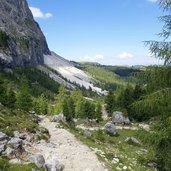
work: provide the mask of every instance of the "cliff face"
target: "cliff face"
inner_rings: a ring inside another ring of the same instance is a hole
[[[44,63],[44,59],[43,55],[45,54],[46,55],[50,54],[46,40],[38,24],[34,21],[33,16],[30,10],[26,1],[27,0],[0,0],[0,65],[20,66],[31,65],[43,64]]]

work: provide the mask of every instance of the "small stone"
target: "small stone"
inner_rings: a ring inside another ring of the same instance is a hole
[[[126,138],[125,142],[135,145],[141,145],[141,143],[134,137],[129,137],[127,138]]]

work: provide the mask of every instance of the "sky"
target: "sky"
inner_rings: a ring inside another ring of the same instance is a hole
[[[161,32],[163,24],[159,21],[158,17],[163,15],[163,11],[155,0],[28,0],[28,3],[35,19],[39,24],[42,30],[45,35],[50,49],[59,55],[69,60],[78,61],[84,61],[97,62],[108,65],[145,65],[160,64],[161,62],[150,55],[148,48],[144,45],[143,41],[150,40],[159,40],[157,34]]]

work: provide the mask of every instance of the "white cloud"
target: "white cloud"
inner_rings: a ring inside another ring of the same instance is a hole
[[[158,1],[159,0],[148,0],[146,1],[154,3]]]
[[[135,56],[132,54],[127,52],[123,52],[119,54],[119,58],[122,59],[126,59],[133,58]]]
[[[39,8],[33,7],[29,7],[32,13],[35,18],[45,18],[43,19],[48,18],[49,18],[53,16],[51,13],[43,13]]]
[[[98,60],[100,60],[104,59],[104,56],[100,54],[98,54],[94,56],[89,56],[87,55],[79,59],[82,61],[87,61],[94,62],[98,62]]]

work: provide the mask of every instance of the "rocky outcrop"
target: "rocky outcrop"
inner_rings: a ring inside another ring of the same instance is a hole
[[[1,0],[0,3],[0,65],[20,66],[31,65],[43,64],[44,63],[44,59],[43,55],[45,54],[46,55],[50,54],[46,40],[38,24],[34,21],[33,16],[30,10],[26,1],[27,0]]]

